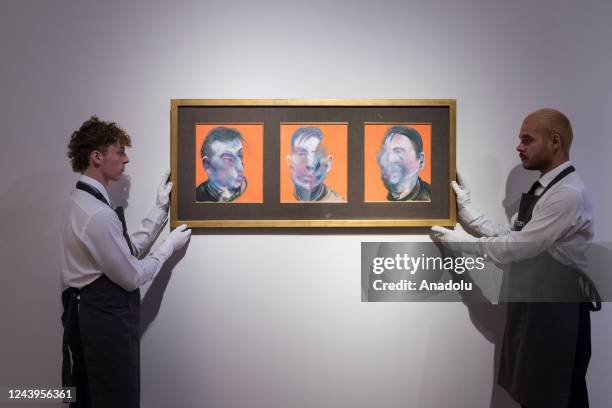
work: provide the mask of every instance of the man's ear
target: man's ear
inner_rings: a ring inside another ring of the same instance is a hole
[[[552,133],[550,136],[550,141],[551,139],[553,149],[554,151],[561,150],[561,137],[559,133]]]
[[[103,159],[103,153],[98,150],[94,150],[90,153],[89,158],[89,163],[95,167],[99,167],[100,166]]]
[[[326,173],[330,173],[328,172],[332,169],[333,161],[333,155],[329,154],[331,155],[328,155],[327,162],[328,162],[327,169]]]
[[[286,155],[285,159],[287,164],[288,164],[291,169],[292,167],[292,162],[291,155],[289,154],[287,155]]]
[[[425,156],[423,152],[421,152],[419,156],[419,160],[420,164],[419,167],[419,171],[420,171],[424,168],[425,164]]]
[[[210,167],[210,161],[209,157],[205,155],[205,156],[202,157],[202,163],[203,167],[207,172]]]

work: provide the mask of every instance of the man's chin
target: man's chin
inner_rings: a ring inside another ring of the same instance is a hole
[[[527,170],[536,170],[536,168],[533,164],[529,162],[523,161],[522,163],[522,167]]]
[[[318,187],[318,185],[314,185],[310,183],[294,183],[296,186],[305,191],[312,192]]]
[[[396,183],[390,183],[390,182],[383,179],[383,183],[389,192],[395,194],[399,192],[400,190],[399,185]]]
[[[401,178],[400,177],[396,177],[386,178],[382,177],[384,178],[382,179],[384,184],[389,187],[390,186],[397,186],[401,180]]]
[[[301,188],[307,190],[314,190],[321,183],[317,183],[317,181],[316,177],[304,177],[302,178],[294,179],[294,184],[295,184]]]

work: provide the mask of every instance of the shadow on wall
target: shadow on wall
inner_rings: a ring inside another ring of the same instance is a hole
[[[141,314],[140,337],[142,338],[157,315],[160,309],[163,297],[173,271],[176,265],[185,255],[188,245],[187,245],[173,254],[166,262],[149,287],[141,303]]]
[[[176,252],[165,262],[160,271],[153,280],[141,302],[141,314],[140,337],[142,337],[156,317],[160,309],[163,297],[171,276],[173,270],[176,265],[185,255],[187,246]],[[107,190],[112,202],[114,206],[122,206],[125,210],[129,205],[129,200],[131,185],[131,177],[125,173],[120,180],[110,183]]]
[[[490,342],[494,344],[494,366],[492,374],[493,378],[491,396],[490,408],[515,408],[520,407],[502,387],[497,384],[497,378],[506,318],[506,304],[495,305],[481,299],[464,299],[464,303],[468,309],[470,319],[475,328]],[[522,193],[528,190],[537,175],[533,172],[525,170],[521,165],[517,165],[510,172],[506,181],[505,196],[501,204],[505,210],[508,221],[518,210]],[[506,268],[502,268],[504,274],[508,272]]]
[[[129,204],[128,202],[130,193],[131,185],[131,178],[128,174],[123,174],[119,180],[114,182],[109,183],[107,191],[114,207],[120,206],[126,209]]]
[[[504,199],[501,203],[505,211],[508,221],[516,213],[518,212],[522,193],[527,192],[537,178],[537,172],[526,170],[520,165],[516,165],[510,172],[506,180],[505,193]]]

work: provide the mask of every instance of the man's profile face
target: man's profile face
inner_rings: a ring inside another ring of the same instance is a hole
[[[552,159],[553,155],[551,138],[539,132],[537,129],[538,122],[536,118],[531,117],[527,117],[524,121],[521,127],[519,137],[520,141],[516,148],[519,154],[523,167],[528,170],[541,170],[545,169]]]
[[[424,166],[424,156],[422,152],[417,155],[414,145],[406,136],[399,134],[394,134],[385,141],[378,154],[378,160],[381,170],[381,176],[385,185],[392,190],[394,187],[403,185],[412,178],[415,178]]]
[[[204,156],[202,159],[203,165],[208,175],[209,180],[218,187],[236,190],[240,188],[244,181],[243,149],[242,142],[238,139],[225,142],[216,140],[211,145],[212,157]]]
[[[295,185],[307,190],[314,190],[321,184],[330,170],[331,170],[332,156],[327,154],[325,150],[321,145],[321,141],[316,137],[297,138],[292,147],[292,153],[286,157],[288,163],[292,173],[292,180]]]
[[[116,143],[109,145],[104,153],[97,151],[98,156],[97,156],[99,165],[103,175],[109,180],[118,181],[125,170],[125,165],[130,161],[125,151],[125,147],[116,142]]]

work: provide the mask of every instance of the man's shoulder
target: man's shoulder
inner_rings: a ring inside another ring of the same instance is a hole
[[[196,187],[196,201],[203,202],[211,201],[215,201],[214,199],[207,189],[208,181],[205,181]]]
[[[77,189],[71,193],[67,207],[68,216],[74,219],[78,219],[79,223],[85,227],[91,224],[115,223],[119,221],[115,211],[109,206],[88,193]]]
[[[416,190],[412,200],[417,201],[431,201],[431,185],[419,177],[418,180],[417,186],[415,186]]]
[[[556,184],[555,183],[545,195],[545,198],[547,194],[549,199],[559,199],[568,200],[576,203],[590,200],[587,188],[579,175],[575,171],[562,179]]]
[[[345,202],[345,199],[338,193],[329,187],[329,186],[325,185],[326,191],[325,195],[318,201],[329,202]]]
[[[99,213],[103,215],[112,215],[114,212],[107,204],[102,202],[87,192],[76,189],[72,191],[66,204],[69,210],[74,211],[79,211],[88,216],[91,217]]]
[[[120,222],[113,209],[90,194],[80,190],[74,190],[67,199],[64,209],[64,222],[66,226],[70,226],[68,230],[86,239],[90,234],[92,230],[99,230],[101,226],[116,228]]]
[[[421,189],[426,192],[429,193],[431,189],[431,185],[430,184],[419,177],[419,179],[421,183]]]
[[[196,191],[204,191],[206,188],[206,184],[207,186],[208,181],[204,181],[206,182],[201,183],[196,187]]]
[[[534,211],[544,210],[545,208],[551,211],[560,212],[570,214],[577,212],[588,218],[592,216],[592,206],[590,196],[586,187],[579,175],[574,172],[568,175],[550,188],[537,203]]]

